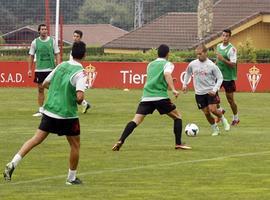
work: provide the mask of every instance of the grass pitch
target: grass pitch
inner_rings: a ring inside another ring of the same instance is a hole
[[[269,115],[270,111],[270,93],[237,93],[236,98],[239,108],[241,122],[238,127],[234,127],[226,134],[223,130],[221,135],[217,137],[211,137],[211,130],[202,113],[196,106],[193,92],[183,95],[176,101],[177,107],[182,113],[184,125],[191,122],[196,123],[200,129],[199,136],[192,138],[183,134],[183,140],[194,148],[190,151],[174,150],[174,138],[172,130],[173,121],[165,116],[160,116],[157,112],[148,116],[129,138],[119,152],[112,152],[111,148],[118,138],[127,122],[131,120],[136,110],[141,94],[141,90],[133,90],[126,92],[119,90],[95,89],[87,91],[86,96],[93,106],[87,114],[80,114],[81,132],[81,153],[78,174],[85,184],[79,186],[66,186],[65,182],[68,169],[68,161],[69,147],[65,138],[54,135],[50,135],[45,142],[37,147],[25,157],[15,170],[11,182],[0,181],[0,199],[57,200],[67,199],[122,200],[164,200],[175,199],[226,200],[230,199],[237,200],[270,200],[270,135]],[[5,165],[14,155],[25,141],[33,135],[40,122],[39,118],[31,117],[37,108],[36,103],[37,90],[33,88],[22,89],[6,88],[0,88],[0,167],[2,171]],[[226,117],[231,121],[231,111],[224,97],[224,93],[220,93],[222,105],[226,110]]]

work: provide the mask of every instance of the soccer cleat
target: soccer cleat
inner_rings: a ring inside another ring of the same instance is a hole
[[[217,126],[213,129],[212,136],[218,136],[220,133],[219,128]]]
[[[11,177],[13,172],[15,168],[13,163],[11,162],[9,163],[5,166],[5,169],[3,173],[4,179],[7,181],[11,181]]]
[[[238,120],[233,120],[231,124],[231,126],[235,126],[239,124],[240,122],[239,118]]]
[[[221,121],[221,118],[215,118],[215,122],[218,123]],[[221,113],[222,111],[222,115],[224,115],[226,111],[223,109],[222,109]]]
[[[42,117],[42,113],[38,111],[39,112],[37,112],[31,116],[38,117]]]
[[[78,178],[74,179],[76,180],[71,181],[67,180],[66,183],[66,185],[77,185],[82,184],[82,181]]]
[[[82,112],[83,114],[87,113],[87,111],[91,106],[88,102],[86,106],[83,106]]]
[[[229,124],[227,119],[224,119],[223,122],[224,129],[225,131],[229,131],[230,129],[230,124]]]
[[[176,145],[175,148],[176,149],[191,150],[193,148],[189,146],[188,146],[185,144],[179,144],[181,145]]]
[[[123,144],[121,141],[118,141],[117,144],[116,142],[112,148],[113,151],[119,151],[121,147]]]

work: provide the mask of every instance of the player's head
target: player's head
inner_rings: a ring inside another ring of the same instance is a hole
[[[74,42],[72,47],[72,51],[71,56],[72,54],[73,59],[77,59],[81,60],[85,55],[86,51],[86,44],[84,42],[80,41],[76,42]]]
[[[83,32],[79,30],[75,30],[73,33],[73,41],[76,42],[81,40],[83,35]]]
[[[169,52],[170,51],[168,46],[165,44],[161,44],[158,48],[158,57],[161,58],[168,58]]]
[[[207,50],[208,50],[204,44],[202,44],[198,46],[195,51],[196,51],[197,58],[202,62],[204,62],[207,58]]]
[[[222,39],[223,43],[227,44],[229,42],[231,35],[232,34],[230,29],[225,29],[224,31],[223,29],[222,35]]]
[[[40,24],[38,27],[38,31],[40,36],[43,37],[47,36],[48,32],[46,24]]]

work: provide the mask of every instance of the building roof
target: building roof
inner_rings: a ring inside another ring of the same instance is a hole
[[[198,29],[197,26],[197,13],[168,13],[162,16],[138,29],[108,43],[104,45],[105,48],[114,49],[137,49],[144,50],[158,47],[162,43],[166,43],[173,49],[189,49],[194,48],[195,45],[201,42],[206,42],[214,38],[218,37],[223,29],[236,27],[259,15],[270,12],[270,0],[241,0],[237,1],[233,0],[219,0],[214,4],[213,11],[213,30],[204,40],[200,41],[197,36]]]
[[[101,46],[108,42],[113,40],[122,36],[128,32],[119,28],[113,26],[109,24],[70,24],[66,25],[63,25],[63,39],[65,43],[73,44],[73,40],[72,36],[75,29],[82,30],[83,34],[83,38],[82,40],[89,46]],[[21,32],[35,32],[37,36],[37,25],[32,25],[34,26],[26,26],[10,32],[3,35],[1,36],[5,39],[10,38],[17,38],[18,33]],[[53,25],[50,29],[50,35],[54,37],[55,33],[55,26]]]

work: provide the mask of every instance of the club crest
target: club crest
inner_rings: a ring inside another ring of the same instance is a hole
[[[247,77],[251,87],[253,93],[254,91],[255,93],[258,84],[262,76],[262,74],[260,74],[260,69],[259,69],[255,66],[253,66],[253,67],[249,69],[249,73],[247,73]]]
[[[84,71],[87,77],[86,83],[86,87],[89,88],[91,88],[93,85],[97,75],[96,68],[90,64],[89,65],[85,67]]]

